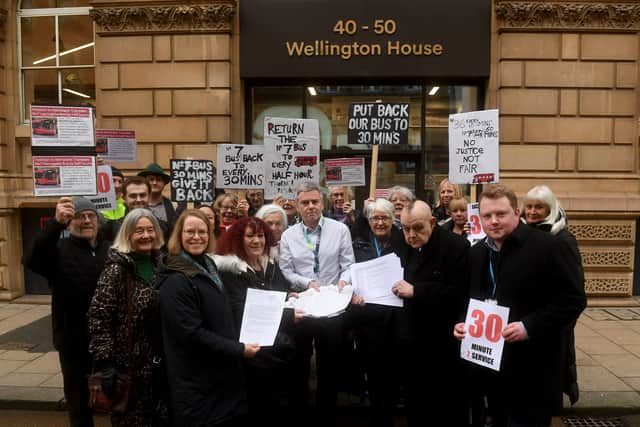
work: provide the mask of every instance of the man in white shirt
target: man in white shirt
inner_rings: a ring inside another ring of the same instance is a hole
[[[286,230],[282,235],[280,246],[280,268],[295,290],[301,291],[333,284],[341,288],[350,283],[349,266],[354,263],[354,257],[349,229],[344,224],[322,216],[322,195],[318,186],[314,183],[304,182],[298,186],[296,198],[298,211],[302,221]],[[342,316],[327,318],[305,318],[298,326],[296,333],[296,342],[298,354],[294,364],[292,397],[295,408],[300,410],[305,408],[308,398],[309,367],[313,343],[316,350],[317,382],[316,400],[320,415],[329,423],[334,422],[339,376],[339,353],[343,330],[343,321]]]

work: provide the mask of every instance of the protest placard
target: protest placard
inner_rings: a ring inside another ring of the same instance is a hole
[[[31,117],[31,139],[32,147],[81,146],[94,146],[93,110],[89,107],[42,106],[31,105],[30,111]]]
[[[348,144],[396,145],[408,143],[409,115],[409,103],[352,103],[349,108],[348,127]]]
[[[260,189],[264,188],[264,176],[265,172],[264,157],[264,145],[249,145],[219,144],[217,147],[217,166],[216,180],[217,188],[234,189]]]
[[[323,163],[325,171],[325,181],[327,186],[362,186],[366,185],[364,158],[340,158],[338,159],[325,159]]]
[[[96,152],[98,156],[107,162],[135,162],[137,157],[137,145],[135,131],[131,130],[120,130],[96,129]]]
[[[495,183],[499,181],[499,115],[498,110],[485,110],[449,115],[449,180],[453,183],[462,184],[485,183]]]
[[[196,202],[211,203],[214,199],[214,166],[212,160],[170,159],[171,173],[171,200],[178,202]]]
[[[34,196],[95,195],[97,186],[96,177],[96,166],[95,157],[91,156],[73,156],[33,156],[32,159],[34,182]]]
[[[486,302],[474,299],[470,299],[465,323],[466,333],[465,337],[461,343],[460,354],[462,358],[476,364],[498,371],[500,370],[504,340],[501,333],[508,323],[509,308]]]
[[[480,219],[479,207],[479,203],[469,203],[467,209],[467,218],[470,226],[470,230],[467,236],[467,238],[471,241],[484,238],[486,235],[483,229]]]
[[[279,194],[286,198],[291,199],[295,198],[295,189],[297,184],[304,181],[319,182],[319,128],[318,121],[314,119],[299,119],[266,117],[264,121],[265,173],[265,199],[273,199]]]
[[[115,191],[113,184],[113,180],[111,167],[107,165],[99,165],[97,169],[97,185],[98,195],[87,197],[96,207],[100,211],[117,209],[117,203]]]

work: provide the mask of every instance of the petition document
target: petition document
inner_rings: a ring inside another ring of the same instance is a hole
[[[392,287],[395,283],[403,279],[403,269],[399,257],[394,253],[393,253],[368,261],[357,263],[351,265],[351,277],[354,288],[354,292],[363,297],[365,303],[370,303],[391,306],[403,307],[403,303],[402,299],[393,294]]]
[[[286,292],[269,291],[254,289],[248,289],[244,308],[239,341],[243,343],[258,344],[265,347],[273,345],[280,324],[285,303]]]

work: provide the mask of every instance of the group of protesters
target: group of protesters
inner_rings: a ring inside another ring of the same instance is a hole
[[[563,392],[574,402],[578,397],[572,329],[586,302],[582,264],[575,237],[567,230],[567,217],[554,193],[546,186],[533,187],[518,203],[515,192],[503,186],[487,186],[478,197],[480,217],[487,238],[471,241],[466,216],[467,201],[457,185],[444,180],[440,183],[438,202],[433,209],[406,187],[392,186],[386,198],[364,200],[362,211],[357,211],[349,187],[329,187],[327,195],[316,183],[300,182],[294,199],[279,197],[266,204],[262,190],[220,194],[212,205],[176,206],[161,194],[170,178],[158,164],[150,164],[136,176],[127,178],[113,169],[119,208],[101,213],[84,197],[60,197],[54,216],[41,231],[24,265],[47,278],[52,290],[53,341],[59,353],[71,426],[94,426],[86,377],[93,372],[104,373],[103,391],[115,397],[117,374],[128,374],[132,385],[125,411],[111,416],[113,426],[231,426],[258,423],[336,425],[339,391],[361,395],[369,425],[393,426],[395,416],[405,416],[409,426],[549,426],[552,416],[561,410]],[[300,310],[285,307],[273,347],[238,341],[248,289],[286,291],[288,299],[332,285],[340,290],[351,284],[350,265],[394,253],[400,258],[404,279],[389,284],[389,291],[404,302],[400,307],[370,303],[355,291],[346,312],[333,317],[310,317]],[[501,332],[505,344],[499,372],[461,360],[460,343],[469,330],[464,321],[470,297],[510,308],[509,321]],[[315,405],[310,398],[311,363],[315,352]]]

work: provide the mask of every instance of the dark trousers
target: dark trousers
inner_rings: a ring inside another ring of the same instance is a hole
[[[59,351],[59,357],[63,378],[64,393],[68,408],[69,422],[71,427],[94,427],[92,410],[88,406],[89,398],[87,378],[91,371],[91,359],[89,354],[86,350],[80,349],[78,350],[65,350]]]
[[[297,354],[293,364],[293,374],[290,401],[296,411],[305,411],[308,405],[310,365],[310,360],[315,346],[316,356],[317,386],[316,397],[316,405],[319,414],[323,421],[332,424],[335,420],[336,407],[340,370],[339,359],[343,330],[343,320],[341,316],[330,318],[306,318],[296,326],[295,339],[297,350]]]

